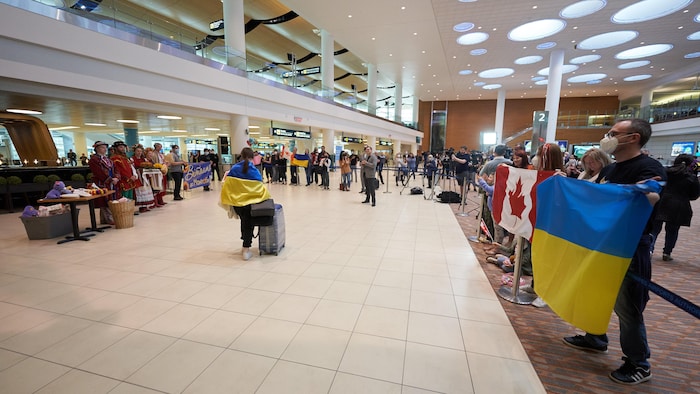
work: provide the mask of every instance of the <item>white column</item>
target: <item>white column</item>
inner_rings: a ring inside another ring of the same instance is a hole
[[[392,141],[393,154],[394,156],[398,153],[404,154],[402,153],[404,153],[401,147],[402,147],[402,143],[401,140],[395,139],[393,140]]]
[[[92,147],[88,147],[86,138],[84,132],[73,132],[73,141],[74,145],[73,149],[79,158],[82,153],[85,153],[89,158]]]
[[[395,107],[394,120],[397,122],[402,122],[402,118],[401,114],[402,110],[402,86],[400,83],[396,83],[395,86]]]
[[[549,73],[545,106],[545,110],[549,112],[547,132],[545,142],[554,142],[556,139],[556,128],[558,121],[558,111],[559,107],[562,78],[562,69],[564,61],[564,50],[555,50],[550,55]]]
[[[410,144],[411,148],[411,152],[414,156],[417,155],[418,149],[418,145],[416,143],[412,143]]]
[[[224,33],[227,53],[227,64],[234,67],[242,62],[246,57],[245,30],[244,0],[223,0]]]
[[[367,141],[367,145],[369,146],[374,150],[372,151],[376,151],[376,137],[374,136],[368,136],[366,137]]]
[[[231,115],[229,135],[229,150],[232,157],[240,153],[243,148],[249,146],[248,141],[249,137],[247,133],[248,129],[248,117],[244,115]]]
[[[502,88],[498,90],[497,104],[496,113],[495,126],[494,130],[496,134],[496,141],[499,145],[503,139],[503,130],[505,109],[506,93],[505,89]]]
[[[653,98],[653,90],[650,90],[643,92],[641,97],[639,118],[645,119],[651,121],[650,118],[652,118],[651,110],[651,106]]]
[[[376,115],[377,102],[377,70],[375,64],[367,64],[367,72],[368,70],[367,79],[367,84],[368,94],[367,98],[368,112],[373,115]],[[372,146],[374,150],[374,146],[372,145]]]
[[[414,94],[413,99],[412,122],[413,126],[417,129],[417,127],[419,116],[419,109],[420,101],[418,96]]]
[[[183,137],[179,137],[178,140],[178,145],[180,149],[180,155],[183,160],[187,162],[188,160],[188,151],[186,143],[186,139]]]
[[[334,40],[332,35],[323,28],[321,31],[321,54],[322,58],[321,65],[322,87],[322,96],[332,98],[334,94]]]
[[[323,144],[326,148],[326,150],[329,154],[334,155],[335,153],[335,146],[334,148],[335,139],[334,130],[330,129],[324,129],[323,132]]]

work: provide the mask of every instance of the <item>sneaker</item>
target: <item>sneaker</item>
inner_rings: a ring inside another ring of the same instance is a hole
[[[533,307],[542,308],[547,306],[547,304],[542,298],[538,297],[532,302]]]
[[[243,260],[247,261],[251,259],[252,257],[252,253],[249,248],[244,248],[242,252],[242,256]]]
[[[663,253],[665,254],[662,254],[662,260],[665,261],[672,261],[674,260],[673,257],[672,258],[670,254]]]
[[[651,379],[652,375],[650,369],[637,366],[625,359],[625,363],[621,367],[609,374],[609,376],[614,382],[627,385],[634,385],[645,382]]]
[[[563,342],[567,345],[581,350],[593,352],[598,353],[607,353],[607,345],[599,345],[591,344],[584,336],[580,335],[576,335],[569,337],[564,337]]]

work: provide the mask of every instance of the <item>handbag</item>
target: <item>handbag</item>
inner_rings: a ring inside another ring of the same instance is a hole
[[[270,217],[274,216],[275,207],[274,206],[274,199],[268,199],[261,202],[250,205],[251,211],[251,217],[264,217],[268,216]]]

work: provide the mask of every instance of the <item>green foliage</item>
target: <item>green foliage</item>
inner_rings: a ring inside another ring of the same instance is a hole
[[[49,182],[52,184],[56,182],[56,181],[60,181],[61,179],[58,175],[52,174],[47,177]]]
[[[7,178],[0,176],[0,185],[4,185],[8,183],[8,182]]]
[[[22,183],[22,179],[16,176],[11,176],[7,178],[8,184],[13,185],[18,185]]]
[[[85,181],[85,177],[83,175],[79,174],[72,174],[71,177],[71,181],[72,181],[76,182]]]
[[[93,175],[92,173],[88,173],[87,176],[87,181],[90,182],[92,181]]]
[[[46,175],[37,175],[33,178],[33,182],[36,183],[48,183],[49,181]]]

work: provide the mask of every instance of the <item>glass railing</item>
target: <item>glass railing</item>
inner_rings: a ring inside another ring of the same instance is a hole
[[[353,92],[342,91],[334,86],[323,86],[321,81],[292,69],[293,65],[275,63],[248,53],[244,57],[231,51],[226,45],[222,30],[206,35],[201,32],[171,22],[154,13],[144,12],[144,9],[122,0],[104,0],[93,10],[83,10],[76,6],[69,6],[63,0],[0,0],[3,3],[47,16],[88,29],[129,41],[133,43],[151,47],[156,43],[158,50],[183,58],[195,61],[195,57],[200,59],[200,63],[215,67],[222,71],[236,74],[260,81],[269,81],[278,84],[280,88],[289,89],[320,100],[350,108],[369,116],[407,125],[393,120],[393,110],[380,111],[376,106],[372,108],[376,114],[372,116],[367,102],[359,97]],[[60,10],[57,15],[48,14],[50,9]],[[177,50],[176,51],[163,49],[163,45]],[[411,104],[403,106],[405,111]],[[116,32],[126,32],[126,35]],[[107,25],[110,29],[102,28]]]

